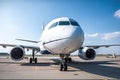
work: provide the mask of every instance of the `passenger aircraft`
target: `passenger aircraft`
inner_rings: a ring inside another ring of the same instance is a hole
[[[32,51],[32,56],[29,61],[31,63],[37,63],[37,58],[34,57],[37,52],[40,52],[42,54],[58,54],[60,57],[61,58],[60,71],[67,71],[67,63],[72,61],[71,57],[70,56],[71,53],[77,50],[79,50],[79,54],[78,52],[79,57],[85,60],[91,60],[95,58],[96,54],[95,50],[93,49],[96,49],[100,47],[118,46],[120,46],[120,44],[104,45],[97,45],[83,46],[84,38],[84,33],[79,24],[74,20],[70,18],[66,17],[63,17],[55,19],[50,22],[49,22],[45,28],[45,30],[43,26],[43,32],[40,41],[34,41],[30,40],[18,39],[17,40],[25,41],[29,42],[38,43],[39,47],[35,47],[22,45],[6,44],[0,44],[0,46],[3,46],[4,48],[8,46],[9,47],[15,47],[11,50],[10,54],[11,58],[16,61],[18,61],[24,59],[25,53],[25,48],[27,49],[31,49]]]

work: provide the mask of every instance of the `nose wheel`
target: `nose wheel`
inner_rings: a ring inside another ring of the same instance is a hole
[[[68,65],[66,64],[72,62],[72,60],[69,56],[64,54],[60,54],[61,62],[60,67],[60,71],[67,71],[68,69]]]
[[[67,71],[68,66],[67,65],[66,63],[63,64],[62,62],[60,65],[60,71]]]

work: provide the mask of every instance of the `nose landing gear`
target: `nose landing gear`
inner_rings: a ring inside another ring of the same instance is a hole
[[[71,55],[64,54],[60,54],[61,62],[60,67],[60,71],[67,71],[68,70],[68,66],[67,63],[73,62],[72,61],[72,60],[69,56]]]

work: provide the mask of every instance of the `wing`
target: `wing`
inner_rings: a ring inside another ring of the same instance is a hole
[[[41,41],[35,41],[31,40],[19,39],[15,39],[21,41],[22,41],[35,43],[39,43]]]
[[[111,46],[120,46],[120,44],[113,44],[109,45],[94,45],[82,46],[85,47],[91,47],[95,49],[102,47],[106,47],[107,48]]]
[[[31,46],[21,45],[9,44],[0,44],[0,46],[2,46],[4,48],[9,47],[13,47],[20,46],[24,48],[33,50],[40,51],[40,48],[35,46]]]

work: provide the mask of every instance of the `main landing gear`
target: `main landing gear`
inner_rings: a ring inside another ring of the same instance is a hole
[[[32,58],[30,58],[29,62],[32,63],[32,62],[37,63],[37,58],[33,57],[35,56],[35,50],[33,50],[32,53]]]
[[[72,61],[72,60],[69,56],[71,55],[65,54],[60,54],[61,62],[60,67],[60,71],[67,71],[68,68],[67,63],[73,62]]]

